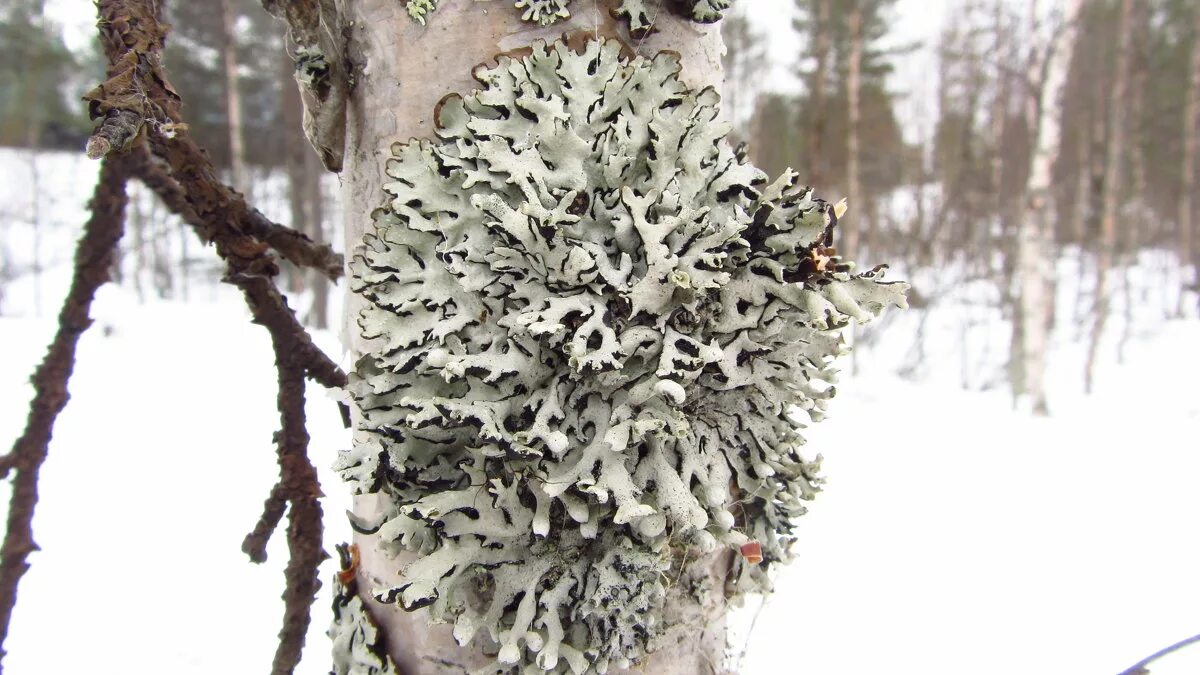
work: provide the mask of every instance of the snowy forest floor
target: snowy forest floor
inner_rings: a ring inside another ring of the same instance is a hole
[[[1118,362],[1115,321],[1091,397],[1082,394],[1082,343],[1070,328],[1057,331],[1050,372],[1051,418],[1038,419],[1014,410],[1003,384],[982,389],[1004,354],[998,347],[966,367],[967,342],[1005,344],[1005,324],[971,289],[955,287],[957,301],[940,303],[925,325],[926,357],[914,369],[911,348],[920,323],[915,311],[892,320],[844,375],[828,419],[806,431],[810,449],[825,456],[826,489],[798,525],[797,560],[777,576],[777,592],[763,606],[754,598],[735,616],[731,647],[746,675],[774,673],[855,674],[1116,673],[1163,646],[1200,631],[1200,489],[1199,320],[1138,319]],[[72,672],[83,666],[93,674],[257,672],[268,669],[282,612],[284,541],[273,539],[268,563],[254,567],[240,551],[241,539],[253,524],[277,473],[271,436],[277,425],[271,352],[266,331],[250,323],[240,296],[198,272],[187,301],[140,298],[127,280],[102,289],[92,313],[97,322],[81,341],[70,403],[56,426],[34,529],[41,548],[22,584],[5,662],[11,674]],[[52,332],[94,166],[62,161],[45,170],[43,184],[61,188],[42,208],[41,242],[47,261],[36,311],[27,274],[8,285],[0,311],[0,442],[8,444],[20,433],[32,388],[26,383]],[[314,390],[308,403],[312,453],[324,483],[328,550],[348,537],[348,495],[328,468],[349,439],[333,399]],[[330,560],[321,568],[324,582],[300,673],[327,673]],[[0,156],[0,182],[11,206],[30,195],[20,157]],[[17,262],[27,262],[30,224],[9,212],[0,243]],[[1200,672],[1200,647],[1155,664],[1154,675]],[[338,335],[321,331],[316,338],[329,353],[340,354]],[[1134,267],[1132,277],[1153,293],[1152,272]]]

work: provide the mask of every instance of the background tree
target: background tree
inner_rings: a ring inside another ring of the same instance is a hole
[[[800,139],[799,155],[805,159],[809,182],[828,185],[831,193],[845,194],[852,206],[839,249],[854,257],[861,239],[868,248],[876,236],[876,203],[864,195],[884,194],[903,182],[911,151],[906,146],[894,113],[895,93],[888,91],[887,77],[891,70],[890,58],[904,47],[889,42],[890,15],[896,0],[797,0],[794,27],[801,36],[803,47],[798,70],[806,89],[795,103],[795,121],[790,136]],[[766,151],[767,139],[762,137],[754,152]]]
[[[87,136],[87,121],[68,99],[69,93],[62,85],[80,87],[91,72],[88,64],[81,64],[63,43],[57,27],[44,16],[41,3],[34,0],[18,0],[0,9],[0,51],[9,56],[0,63],[0,146],[73,148]]]

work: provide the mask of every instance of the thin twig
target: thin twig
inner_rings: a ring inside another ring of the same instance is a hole
[[[60,312],[58,330],[32,380],[35,391],[25,429],[4,461],[5,471],[15,470],[3,545],[0,549],[0,645],[7,635],[21,577],[29,567],[27,556],[38,549],[33,537],[32,522],[38,498],[38,478],[40,469],[46,458],[55,420],[69,399],[68,384],[74,365],[77,342],[92,322],[89,313],[97,289],[107,282],[124,228],[124,212],[128,201],[125,189],[128,178],[127,162],[123,156],[109,156],[102,165],[99,180],[90,204],[91,214],[77,247],[74,274],[70,290]],[[0,660],[5,654],[0,646]]]
[[[1149,664],[1157,660],[1192,644],[1200,643],[1200,633],[1182,640],[1158,651],[1135,664],[1121,673],[1120,675],[1145,675],[1150,672],[1148,668]]]
[[[251,532],[243,539],[242,550],[254,563],[264,563],[267,559],[266,547],[270,537],[277,528],[286,510],[287,504],[287,499],[280,484],[276,484],[265,501],[263,513]]]
[[[337,388],[345,385],[346,377],[343,371],[315,345],[270,278],[278,274],[278,269],[256,240],[222,228],[221,213],[209,210],[203,218],[189,203],[186,190],[153,158],[144,153],[136,158],[135,176],[162,199],[165,206],[197,231],[216,232],[217,252],[229,262],[234,272],[224,279],[242,289],[256,322],[268,328],[272,335],[285,335],[290,349],[301,354],[305,372],[318,383],[328,388]],[[231,251],[242,251],[244,256],[235,256]]]

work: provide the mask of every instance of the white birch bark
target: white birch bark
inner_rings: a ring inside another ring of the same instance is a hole
[[[552,40],[564,34],[583,31],[599,36],[620,37],[645,56],[667,49],[681,54],[682,80],[694,88],[721,85],[723,46],[718,25],[700,25],[663,10],[656,16],[656,33],[642,40],[631,40],[623,26],[608,13],[616,4],[605,1],[571,3],[572,18],[544,27],[522,21],[510,1],[442,0],[425,27],[412,22],[398,0],[343,0],[339,6],[348,31],[348,55],[354,65],[355,87],[348,105],[345,163],[342,177],[346,251],[352,251],[360,242],[372,211],[383,203],[384,161],[393,142],[432,136],[434,107],[446,94],[479,88],[470,75],[475,65],[491,61],[498,53],[520,49],[539,39]],[[461,648],[454,642],[449,625],[430,625],[424,610],[411,613],[364,596],[364,602],[385,633],[391,655],[404,675],[429,675],[467,672],[487,663],[475,643]],[[667,600],[668,611],[681,623],[663,642],[666,646],[635,670],[622,672],[689,675],[721,673],[725,641],[723,595],[702,607],[689,595],[681,593]],[[375,536],[356,535],[362,556],[358,587],[366,592],[382,585],[379,580],[395,580],[404,561],[390,558],[377,550]],[[361,304],[351,295],[345,313],[345,341],[355,359],[366,348],[354,322]],[[375,496],[356,497],[355,512],[369,519],[379,511]],[[707,561],[717,589],[724,586],[725,555]]]
[[[1025,203],[1017,238],[1017,270],[1021,321],[1018,382],[1022,384],[1022,393],[1030,402],[1036,415],[1048,413],[1044,379],[1046,359],[1054,300],[1052,291],[1054,232],[1052,189],[1053,168],[1058,159],[1061,143],[1062,100],[1077,32],[1077,21],[1083,0],[1070,0],[1065,10],[1063,27],[1048,47],[1044,62],[1031,60],[1031,81],[1041,81],[1038,91],[1030,95],[1031,118],[1035,126],[1035,142],[1025,194]]]

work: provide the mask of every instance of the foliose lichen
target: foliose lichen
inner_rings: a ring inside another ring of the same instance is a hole
[[[627,21],[631,35],[641,37],[653,32],[658,9],[647,5],[653,5],[654,0],[621,0],[619,7],[614,11],[614,15]],[[668,0],[668,6],[680,13],[689,16],[693,20],[700,23],[715,23],[723,17],[723,12],[731,6],[733,0]]]
[[[515,7],[522,10],[522,19],[545,26],[570,17],[569,7],[571,0],[516,0]],[[711,23],[721,20],[724,11],[730,7],[732,0],[666,0],[666,5],[700,23]],[[656,0],[620,0],[620,6],[614,11],[615,15],[628,21],[631,33],[636,36],[653,32],[657,8],[652,9],[646,5]],[[410,16],[424,26],[428,15],[437,9],[438,0],[406,0],[405,6]]]
[[[515,7],[523,9],[522,20],[536,22],[542,25],[549,25],[561,19],[569,18],[570,14],[567,8],[571,0],[517,0]]]
[[[493,672],[600,673],[643,657],[663,630],[662,603],[681,556],[761,545],[761,566],[737,556],[733,575],[738,591],[768,590],[767,569],[788,559],[793,523],[819,488],[818,461],[801,456],[800,421],[818,420],[834,392],[834,359],[844,348],[838,329],[904,303],[905,284],[882,282],[882,268],[858,275],[829,248],[837,216],[789,171],[772,182],[729,145],[714,89],[691,90],[680,81],[678,56],[630,57],[612,40],[587,42],[576,51],[562,42],[535,44],[526,58],[503,57],[474,73],[483,88],[467,96],[447,96],[436,111],[437,139],[395,144],[386,166],[388,199],[351,264],[353,290],[366,300],[358,324],[372,346],[357,364],[350,391],[361,412],[354,447],[342,455],[337,468],[358,493],[380,493],[389,507],[374,528],[386,553],[417,553],[394,587],[375,589],[376,598],[412,609],[428,607],[434,620],[451,621],[460,644],[482,635],[497,655]]]
[[[406,0],[405,7],[410,17],[415,21],[422,25],[426,25],[426,17],[437,9],[438,0]]]
[[[352,547],[339,545],[337,549],[342,562],[342,571],[337,574],[334,581],[333,620],[327,633],[332,643],[332,675],[399,675],[399,671],[388,654],[386,644],[356,591],[355,570],[357,566],[357,550]]]

